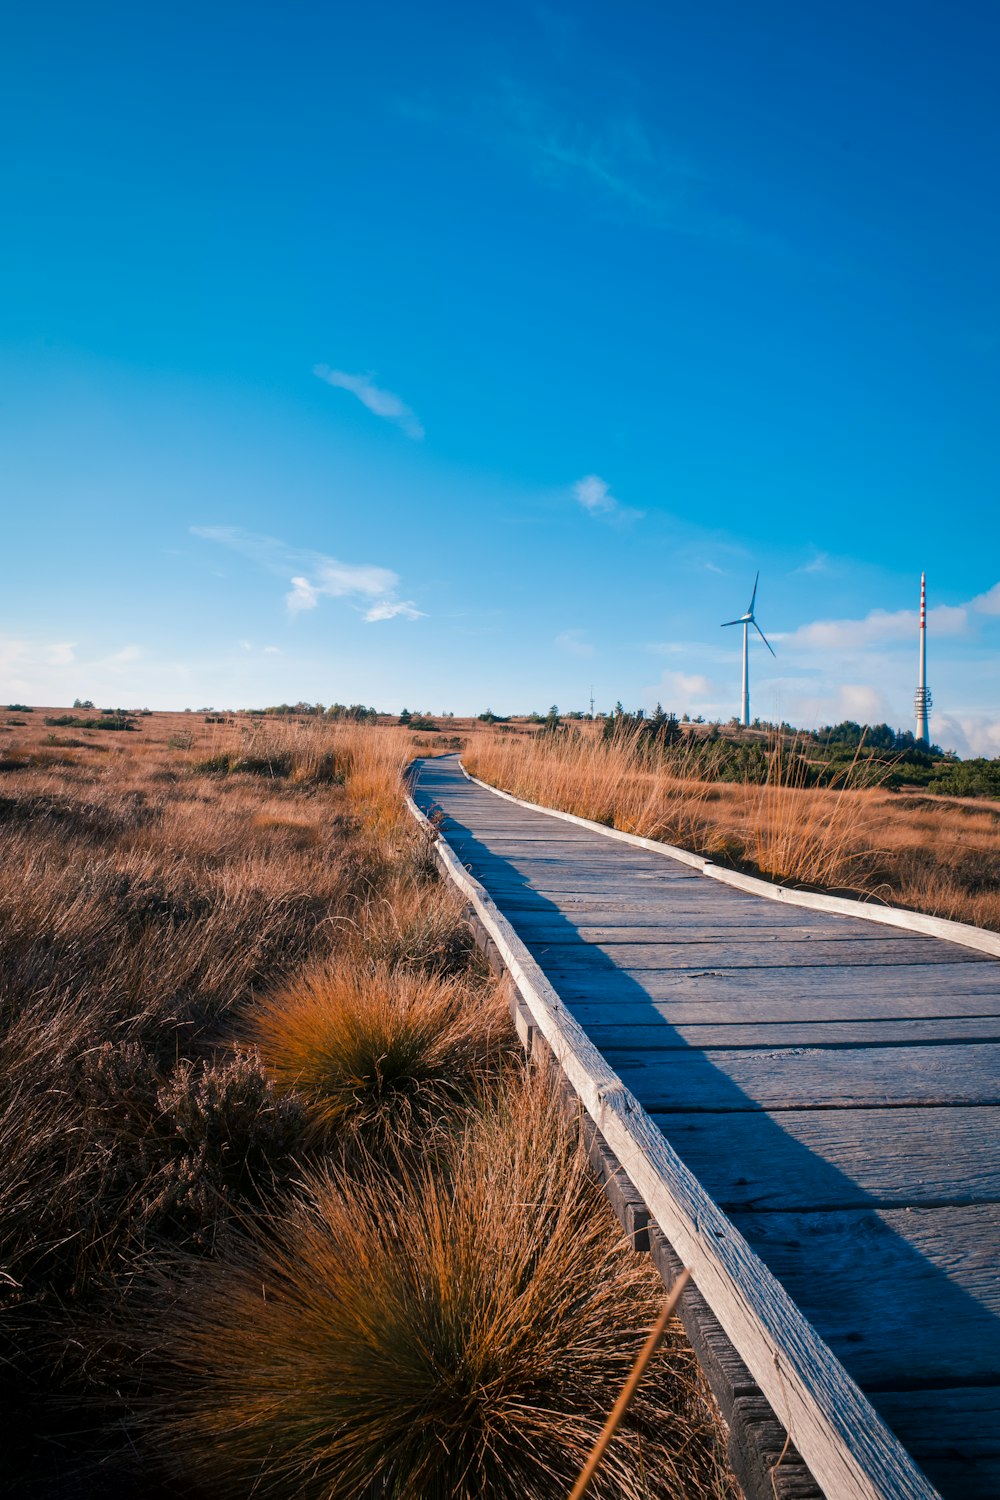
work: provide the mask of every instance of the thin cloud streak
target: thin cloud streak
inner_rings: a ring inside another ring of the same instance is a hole
[[[489,111],[483,126],[494,148],[519,157],[538,180],[562,189],[581,189],[632,216],[674,234],[736,245],[780,255],[786,253],[773,239],[753,229],[738,214],[715,208],[708,199],[712,185],[693,160],[652,138],[635,111],[626,109],[607,113],[595,128],[509,77],[485,105]]]
[[[366,611],[364,617],[366,621],[371,622],[387,620],[399,617],[410,619],[426,618],[425,613],[417,608],[412,601],[394,601],[384,600]]]
[[[386,389],[378,387],[369,376],[352,374],[331,368],[324,364],[319,364],[313,367],[313,374],[333,387],[345,390],[352,394],[372,413],[395,424],[409,437],[416,441],[422,441],[425,435],[425,429],[411,408],[396,394]]]

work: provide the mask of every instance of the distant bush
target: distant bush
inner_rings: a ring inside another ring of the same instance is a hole
[[[14,712],[29,713],[33,712],[33,708],[29,705],[18,703],[12,703],[7,706],[9,712]]]
[[[378,718],[378,712],[374,707],[370,707],[360,704],[345,705],[340,703],[334,703],[326,711],[326,717],[335,721],[344,720],[359,723],[376,723]]]
[[[115,731],[134,731],[138,726],[123,713],[115,710],[106,711],[102,711],[100,717],[86,719],[70,714],[44,717],[43,721],[46,726],[55,727],[72,727],[85,729]]]
[[[927,784],[927,791],[957,796],[1000,798],[1000,758],[992,759],[978,758],[966,761],[939,763],[934,769]]]

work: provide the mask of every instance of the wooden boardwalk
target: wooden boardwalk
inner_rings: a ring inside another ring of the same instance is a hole
[[[413,796],[424,812],[438,811],[442,836],[510,923],[564,1004],[699,1182],[770,1271],[946,1500],[995,1500],[1000,1494],[1000,1274],[997,1263],[1000,1173],[1000,960],[964,946],[852,918],[785,906],[707,879],[699,869],[499,797],[465,778],[456,756],[420,763]]]

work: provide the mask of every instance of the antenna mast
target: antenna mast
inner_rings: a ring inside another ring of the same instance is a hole
[[[932,695],[926,684],[926,592],[925,573],[921,573],[921,581],[919,643],[919,680],[914,699],[915,726],[915,736],[918,743],[929,744],[929,730],[928,723],[929,711],[932,705]]]
[[[594,718],[594,709],[595,703],[593,687],[591,685],[589,702],[590,704],[590,717],[592,721]]]

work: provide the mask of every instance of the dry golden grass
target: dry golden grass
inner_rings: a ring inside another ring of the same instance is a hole
[[[269,1072],[283,1089],[296,1092],[305,1100],[315,1134],[328,1148],[363,1144],[369,1152],[419,1148],[445,1121],[451,1129],[460,1109],[480,1105],[511,1057],[511,1026],[506,998],[501,983],[392,967],[382,961],[362,966],[344,959],[297,973],[288,983],[254,1004],[247,1014],[247,1034],[259,1048]]]
[[[660,765],[651,765],[628,739],[607,744],[596,736],[502,736],[483,733],[473,737],[463,759],[470,772],[523,799],[574,813],[620,829],[667,842],[787,882],[850,892],[984,927],[1000,929],[1000,808],[910,797],[873,787],[807,788],[797,785],[794,770],[782,777],[780,766],[764,786],[706,780],[701,753],[693,746],[668,754]]]
[[[163,1316],[163,1358],[173,1377],[151,1424],[178,1477],[213,1495],[300,1495],[305,1500],[355,1500],[382,1495],[438,1500],[541,1500],[568,1492],[659,1307],[664,1292],[649,1262],[628,1250],[547,1079],[521,1075],[488,1112],[457,1138],[445,1159],[403,1186],[390,1176],[347,1177],[329,1168],[307,1177],[303,1198],[224,1263],[184,1276]],[[710,1500],[736,1494],[718,1460],[717,1427],[702,1396],[693,1360],[675,1331],[613,1445],[593,1494],[627,1500],[659,1494]]]
[[[652,1272],[625,1250],[598,1193],[547,1115],[535,1113],[530,1140],[496,1101],[517,1084],[502,993],[481,967],[456,896],[435,881],[431,849],[401,803],[401,775],[415,742],[406,730],[304,723],[202,723],[194,716],[151,715],[135,733],[73,730],[52,746],[39,714],[0,740],[0,1392],[9,1418],[4,1480],[15,1494],[64,1492],[68,1473],[87,1473],[81,1492],[133,1496],[155,1493],[162,1456],[193,1485],[247,1495],[257,1468],[273,1495],[378,1493],[383,1473],[428,1475],[397,1494],[479,1494],[498,1455],[517,1477],[503,1493],[549,1494],[551,1473],[568,1476],[604,1414],[656,1298]],[[723,1495],[716,1426],[694,1387],[689,1353],[671,1352],[677,1380],[634,1425],[615,1461],[634,1487],[639,1443],[651,1493]],[[171,1283],[176,1260],[190,1267],[166,1331],[172,1363],[146,1357],[163,1332],[151,1287]],[[247,1422],[226,1440],[212,1436],[248,1370],[275,1378],[248,1391]],[[129,1424],[145,1401],[164,1412],[153,1448]],[[367,1380],[334,1396],[316,1383],[359,1368]],[[327,1457],[341,1442],[350,1481],[332,1477]],[[413,1400],[425,1401],[430,1423],[408,1422]],[[215,1363],[199,1329],[220,1331]],[[171,1432],[175,1399],[187,1425]],[[259,1303],[260,1276],[275,1302]],[[258,1034],[267,1059],[245,1043]]]

